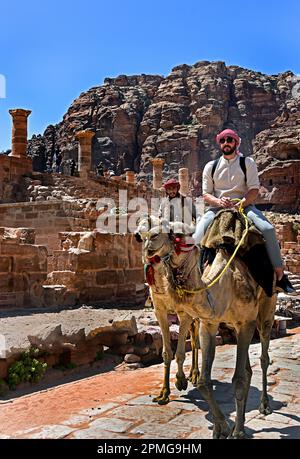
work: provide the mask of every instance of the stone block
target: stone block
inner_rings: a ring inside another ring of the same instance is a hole
[[[16,256],[14,257],[13,270],[15,272],[20,272],[18,273],[31,271],[34,272],[39,271],[41,268],[43,271],[47,271],[47,266],[45,266],[45,262],[42,263],[42,267],[41,265],[40,267],[39,258],[35,255],[31,257],[22,257]]]
[[[125,271],[125,282],[131,283],[135,283],[135,284],[144,282],[144,273],[142,265],[141,268],[137,269],[129,269]]]
[[[121,433],[125,432],[132,427],[135,423],[135,422],[125,420],[111,417],[101,417],[91,422],[90,427],[94,427],[99,429],[99,433],[102,429],[109,431]]]
[[[49,273],[47,277],[47,283],[50,284],[57,284],[64,285],[67,287],[73,287],[76,283],[76,273],[72,271],[54,271],[50,273]]]
[[[0,307],[1,309],[20,308],[24,306],[25,300],[25,296],[23,292],[14,292],[10,293],[6,292],[4,293],[0,293]]]
[[[94,252],[90,252],[88,253],[81,253],[77,255],[77,269],[78,271],[89,270],[99,270],[99,269],[108,267],[109,261],[108,257],[105,256]]]
[[[125,355],[124,360],[127,363],[139,363],[141,361],[141,357],[137,355],[132,353],[129,353]]]
[[[110,284],[124,284],[125,282],[124,270],[107,270],[103,271],[97,272],[96,276],[96,280],[97,284],[103,285]]]
[[[118,346],[113,346],[112,351],[113,349],[113,352],[119,355],[123,355],[125,356],[127,354],[132,354],[134,351],[134,347],[132,344],[128,343],[129,344],[125,344]]]
[[[122,285],[118,285],[116,291],[116,297],[122,299],[127,299],[128,301],[129,302],[134,300],[135,298],[136,291],[135,284],[126,284]]]
[[[113,268],[118,268],[125,269],[129,268],[129,262],[128,257],[124,255],[121,253],[117,254],[112,254],[112,255],[109,260],[109,266]]]
[[[116,347],[127,344],[128,337],[128,333],[116,333],[116,331],[104,331],[104,332],[97,334],[97,340],[104,345],[110,347]]]
[[[7,273],[11,271],[12,271],[12,266],[13,258],[11,257],[0,256],[0,273]]]
[[[0,273],[0,292],[13,292],[14,290],[14,274],[12,273]]]
[[[91,301],[91,302],[104,300],[109,301],[107,300],[112,301],[115,297],[115,288],[114,286],[111,286],[107,287],[99,287],[85,288],[80,291],[79,296],[79,301],[83,302],[87,302]]]
[[[80,365],[88,364],[94,362],[95,359],[98,352],[103,352],[103,346],[91,346],[90,344],[82,343],[84,344],[78,346],[73,350],[71,350],[70,360],[73,363]]]

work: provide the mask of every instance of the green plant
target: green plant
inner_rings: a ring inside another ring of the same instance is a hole
[[[17,385],[23,382],[29,382],[36,383],[40,381],[44,375],[47,367],[47,364],[37,359],[40,355],[40,350],[35,348],[31,348],[25,351],[21,354],[20,359],[11,364],[8,370],[8,375],[7,379],[8,385],[10,389],[15,390]]]
[[[298,222],[293,222],[292,229],[293,233],[295,233],[297,235],[300,228],[300,223]]]

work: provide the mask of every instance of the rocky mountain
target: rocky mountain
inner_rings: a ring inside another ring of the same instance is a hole
[[[286,117],[292,116],[298,121],[300,112],[300,91],[296,88],[300,80],[290,71],[277,75],[268,75],[235,66],[226,66],[224,62],[201,61],[193,65],[181,65],[173,68],[169,76],[147,75],[128,76],[124,75],[113,78],[106,78],[103,85],[95,87],[81,94],[72,104],[59,124],[48,126],[43,135],[33,136],[28,145],[28,154],[33,157],[35,170],[45,170],[47,161],[59,150],[65,159],[77,158],[78,145],[74,134],[80,130],[90,128],[96,132],[93,141],[93,163],[97,164],[101,159],[107,167],[112,167],[116,174],[121,174],[126,167],[139,173],[139,177],[149,179],[152,171],[150,159],[157,156],[165,158],[164,177],[177,173],[179,167],[188,167],[195,177],[206,162],[218,154],[218,149],[214,140],[216,133],[226,127],[236,128],[242,138],[241,151],[246,155],[250,155],[254,152],[261,168],[272,165],[273,159],[285,162],[286,154],[279,153],[286,150],[286,142],[290,143],[288,156],[296,160],[300,159],[299,128],[295,134],[294,126],[290,126],[287,139],[285,128]]]

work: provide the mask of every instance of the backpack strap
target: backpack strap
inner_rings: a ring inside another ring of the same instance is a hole
[[[214,184],[214,174],[220,158],[218,158],[214,160],[213,163],[211,174],[211,177]]]
[[[240,166],[244,174],[245,178],[245,182],[247,183],[247,174],[246,161],[246,157],[242,156],[240,156],[239,161]],[[219,160],[219,158],[218,158],[213,161],[213,165],[211,175],[213,181],[214,183],[214,174],[218,164]]]
[[[245,178],[245,182],[247,183],[247,174],[246,161],[246,157],[242,156],[240,156],[239,160],[240,166],[244,174]]]
[[[183,216],[184,212],[183,211],[185,202],[184,198],[185,199],[183,195],[181,195],[181,201],[182,217],[182,223],[184,223],[184,214]]]

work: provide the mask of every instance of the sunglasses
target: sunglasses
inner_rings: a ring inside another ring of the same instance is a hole
[[[220,139],[220,143],[223,144],[227,142],[227,143],[231,143],[235,140],[234,138],[229,136],[229,137],[224,138]]]

